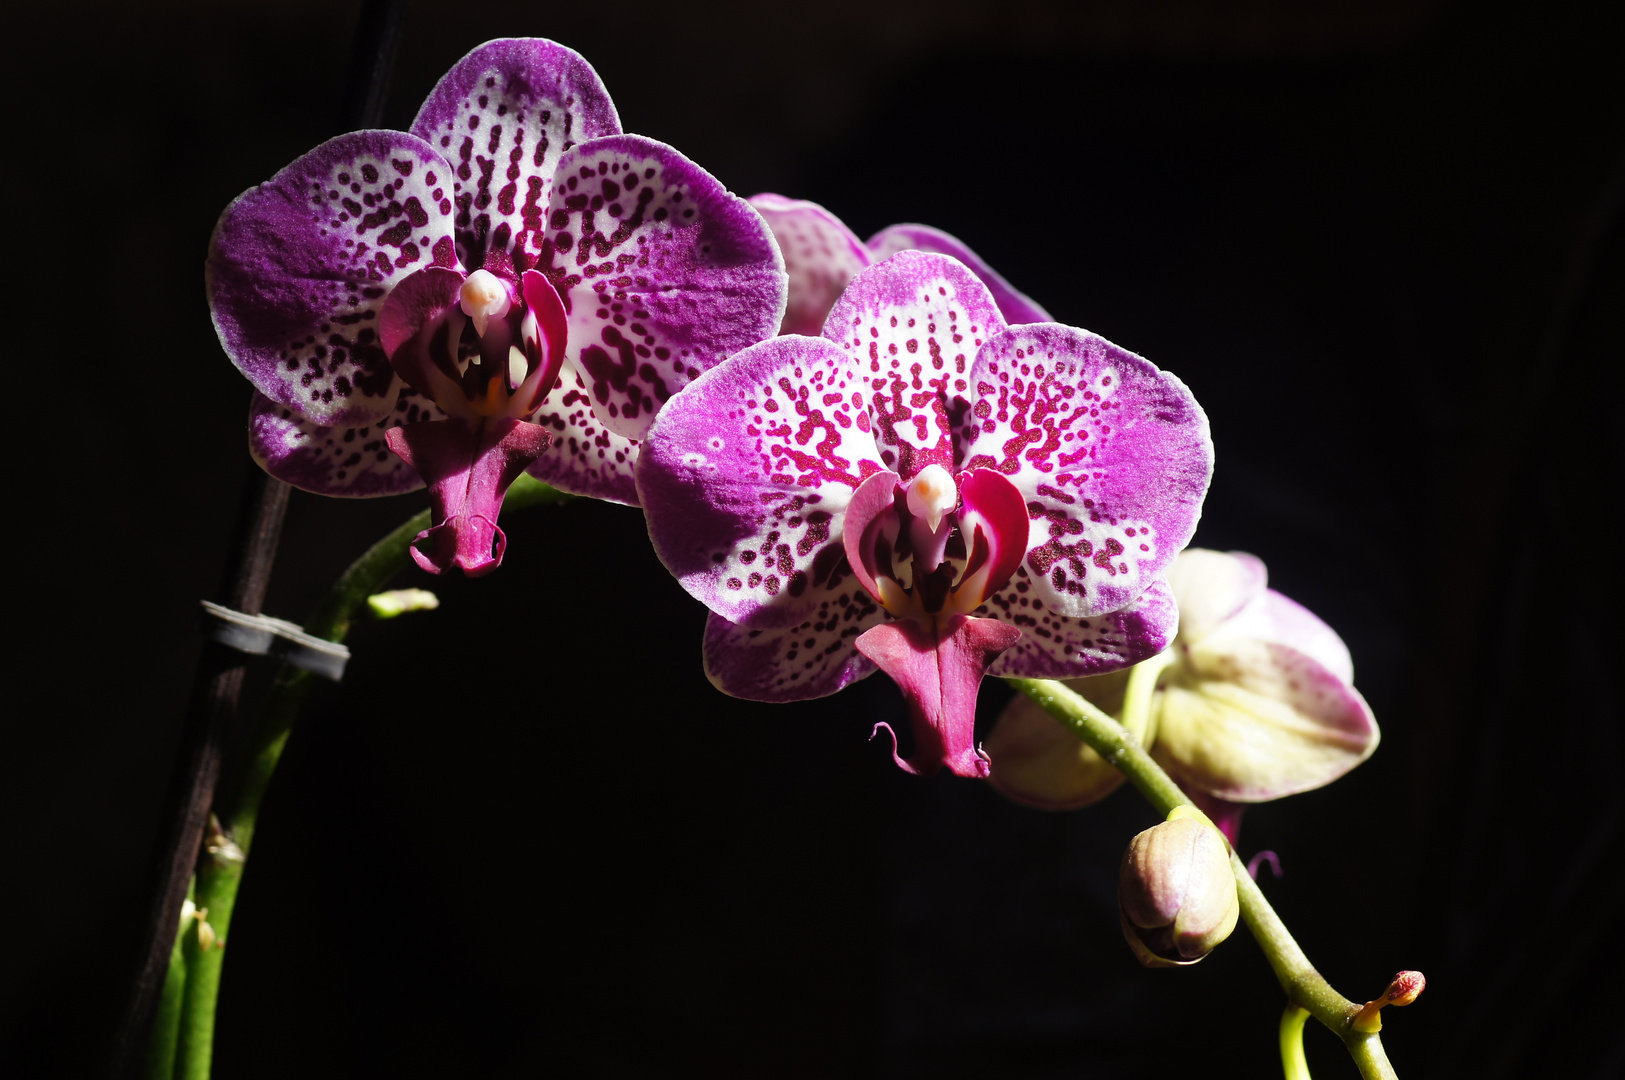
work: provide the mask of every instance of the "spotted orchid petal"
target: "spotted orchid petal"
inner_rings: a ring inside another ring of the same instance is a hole
[[[378,341],[376,320],[385,295],[403,277],[427,265],[453,264],[451,203],[434,195],[450,182],[445,163],[424,140],[404,133],[366,130],[328,140],[228,206],[216,225],[206,266],[206,284],[214,324],[227,354],[262,395],[321,428],[372,425],[391,415],[400,385]]]
[[[1166,583],[1158,580],[1122,610],[1085,618],[1073,618],[1051,611],[1039,600],[1030,576],[1023,567],[1001,591],[977,609],[976,614],[1005,622],[1023,630],[1023,639],[992,663],[989,673],[1001,677],[1048,678],[1077,678],[1118,670],[1159,654],[1172,642],[1179,627],[1180,612]]]
[[[879,624],[855,639],[856,649],[892,677],[902,691],[907,702],[916,743],[916,753],[907,761],[898,755],[893,736],[893,756],[899,766],[911,773],[930,775],[944,765],[957,775],[981,779],[989,774],[989,758],[974,746],[975,706],[981,680],[991,661],[1021,638],[1020,630],[995,620],[955,615],[927,624],[911,619]],[[888,724],[875,727],[891,734]]]
[[[786,287],[782,259],[765,223],[746,201],[728,192],[716,179],[668,145],[629,135],[594,140],[563,155],[548,204],[548,235],[538,264],[563,299],[569,318],[569,359],[588,377],[595,410],[605,427],[629,439],[642,439],[660,406],[693,378],[735,352],[774,334],[783,316]]]
[[[828,313],[851,279],[874,261],[869,249],[836,217],[817,203],[765,193],[751,197],[750,204],[765,218],[782,252],[788,277],[788,303],[779,333],[813,336],[819,335]]]
[[[849,355],[872,393],[871,410],[881,463],[907,481],[931,463],[956,472],[962,465],[956,457],[948,398],[968,393],[971,364],[983,342],[1004,329],[1004,321],[986,287],[966,267],[949,257],[904,251],[855,277],[826,320],[824,335]]]
[[[655,550],[684,588],[724,619],[751,629],[776,629],[800,625],[826,603],[840,604],[839,595],[862,589],[845,568],[842,535],[844,514],[855,490],[880,467],[866,407],[869,390],[843,351],[823,339],[789,336],[763,341],[704,374],[666,405],[641,448],[635,479]]]
[[[487,267],[511,278],[536,264],[546,241],[548,195],[562,156],[580,142],[621,133],[620,122],[605,87],[591,66],[576,52],[543,38],[493,40],[473,49],[440,80],[415,118],[410,131],[430,143],[452,166],[438,197],[455,210],[458,254],[463,267]]]
[[[403,425],[447,419],[443,412],[408,387],[403,387],[391,414],[371,424],[345,427],[321,427],[301,418],[299,414],[256,393],[249,412],[250,448],[254,460],[269,474],[300,489],[324,495],[344,497],[370,497],[396,494],[416,490],[424,486],[421,476],[388,448],[385,432]]]
[[[412,547],[413,560],[426,572],[441,573],[456,565],[469,576],[481,576],[501,564],[506,538],[496,523],[507,488],[548,445],[549,433],[537,425],[507,417],[495,417],[472,426],[459,420],[420,423],[389,429],[385,436],[391,450],[420,474],[429,489],[434,525],[414,538],[416,543],[428,541],[426,547]]]
[[[809,618],[794,626],[755,631],[732,623],[713,612],[709,615],[704,638],[703,654],[707,676],[718,689],[731,696],[767,702],[782,702],[828,696],[877,670],[872,660],[857,651],[854,643],[861,634],[884,621],[886,613],[860,588],[853,588],[848,578],[845,588],[826,589]]]
[[[561,490],[598,499],[630,505],[638,505],[634,476],[640,443],[608,430],[592,409],[588,378],[574,363],[565,360],[556,384],[532,420],[550,431],[553,442],[527,471],[533,476]]]
[[[989,288],[1005,321],[1010,324],[1052,322],[1051,317],[1040,305],[1018,290],[959,239],[939,229],[921,224],[897,224],[882,230],[870,238],[865,245],[876,263],[900,251],[913,250],[948,255],[962,263]]]
[[[980,350],[969,376],[971,400],[960,422],[965,468],[988,467],[1006,475],[1027,497],[1032,527],[1027,562],[1031,583],[1045,607],[1074,618],[1088,618],[1125,607],[1156,580],[1192,536],[1212,471],[1213,451],[1206,417],[1180,379],[1089,332],[1052,324],[1018,326],[992,336]]]

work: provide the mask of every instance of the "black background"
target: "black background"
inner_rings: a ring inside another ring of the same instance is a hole
[[[627,129],[671,142],[744,195],[764,189],[823,202],[863,235],[898,220],[952,230],[1061,320],[1099,332],[1184,377],[1211,416],[1219,464],[1197,543],[1262,555],[1276,585],[1342,632],[1385,734],[1375,758],[1333,787],[1249,812],[1240,849],[1279,851],[1286,876],[1263,887],[1334,986],[1363,1001],[1401,967],[1425,971],[1429,990],[1383,1030],[1402,1076],[1613,1076],[1625,1067],[1617,1010],[1621,814],[1617,531],[1607,507],[1621,495],[1621,37],[1601,3],[1096,3],[558,4],[416,2],[386,118],[404,128],[440,72],[490,36],[545,34],[582,51],[605,78]],[[881,678],[819,703],[772,707],[725,699],[704,682],[697,651],[703,615],[651,556],[637,510],[586,502],[513,514],[507,560],[495,577],[437,581],[439,612],[356,629],[350,674],[303,717],[270,797],[230,938],[216,1055],[218,1077],[421,1075],[1009,1077],[1274,1076],[1280,996],[1244,931],[1193,970],[1142,972],[1118,937],[1112,889],[1119,853],[1152,814],[1127,791],[1083,813],[1038,815],[968,781],[905,777],[867,731],[901,704]],[[357,3],[201,4],[36,6],[8,47],[9,512],[6,608],[14,639],[4,731],[0,1071],[17,1076],[93,1075],[131,971],[148,856],[195,660],[195,601],[214,593],[243,475],[247,386],[218,351],[200,275],[209,228],[226,201],[334,132]],[[347,561],[425,500],[342,502],[295,493],[266,611],[300,620]],[[1355,1075],[1337,1041],[1311,1024],[1308,1053],[1319,1077]]]

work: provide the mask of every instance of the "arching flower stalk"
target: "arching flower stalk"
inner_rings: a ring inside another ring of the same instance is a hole
[[[230,204],[216,226],[206,271],[211,309],[225,351],[258,391],[250,413],[250,450],[271,475],[316,493],[357,498],[430,488],[434,522],[412,554],[424,569],[486,573],[500,564],[505,540],[495,521],[507,486],[524,470],[569,492],[633,503],[636,445],[664,400],[719,360],[774,333],[782,317],[787,282],[772,233],[748,204],[667,144],[621,132],[619,118],[597,74],[577,53],[543,39],[494,40],[470,52],[437,84],[408,132],[361,131],[326,142]]]
[[[987,776],[989,759],[973,745],[974,703],[983,672],[1057,678],[1111,670],[1162,651],[1178,620],[1161,573],[1193,532],[1213,462],[1205,416],[1179,380],[1093,334],[1054,323],[1009,327],[986,284],[953,257],[907,250],[857,274],[833,308],[820,338],[788,335],[753,346],[701,376],[667,403],[642,449],[636,480],[657,553],[686,589],[712,609],[703,649],[710,679],[727,694],[771,702],[828,695],[879,668],[895,678],[909,702],[916,750],[901,766],[925,774],[945,765],[962,776]]]

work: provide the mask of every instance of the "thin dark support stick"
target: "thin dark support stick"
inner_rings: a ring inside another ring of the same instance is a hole
[[[192,877],[219,774],[227,736],[236,717],[246,668],[246,657],[212,641],[206,644],[199,664],[176,765],[164,807],[140,965],[112,1049],[112,1075],[122,1080],[138,1076],[142,1070],[148,1037],[167,972],[187,888]],[[260,614],[288,503],[290,488],[251,465],[232,545],[217,602],[247,614]],[[353,42],[341,119],[342,131],[379,126],[408,5],[407,0],[365,0]]]

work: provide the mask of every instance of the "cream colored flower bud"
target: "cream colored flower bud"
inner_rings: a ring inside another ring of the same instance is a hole
[[[1232,933],[1239,917],[1239,903],[1228,847],[1221,833],[1197,815],[1177,811],[1166,821],[1133,837],[1120,866],[1119,900],[1124,934],[1137,958],[1147,967],[1183,966],[1197,962]]]

